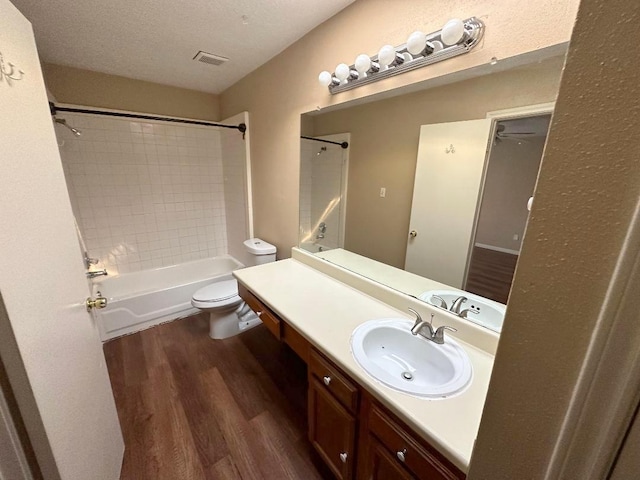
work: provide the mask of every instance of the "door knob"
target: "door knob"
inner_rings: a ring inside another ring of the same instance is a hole
[[[417,231],[413,230],[411,230],[409,234],[410,237],[413,238],[417,237],[418,233]]]
[[[101,296],[99,291],[95,299],[88,297],[85,302],[85,305],[88,312],[93,308],[100,309],[107,307],[107,299]]]

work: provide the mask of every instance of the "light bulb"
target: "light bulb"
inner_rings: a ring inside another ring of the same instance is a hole
[[[396,52],[395,48],[391,45],[384,45],[380,50],[378,54],[378,60],[381,65],[386,67],[393,63],[396,59]]]
[[[441,34],[441,38],[444,44],[448,46],[454,45],[461,41],[464,37],[465,33],[464,24],[461,19],[452,19],[447,22],[442,29]]]
[[[356,57],[355,62],[355,67],[361,77],[364,77],[371,67],[371,60],[369,56],[365,54],[361,54]]]
[[[350,70],[349,66],[343,63],[342,63],[338,65],[337,66],[335,70],[335,76],[343,83],[345,83],[350,74]]]
[[[415,55],[420,55],[425,48],[426,40],[426,34],[420,31],[414,31],[408,38],[406,44],[407,50],[410,54]]]
[[[319,83],[323,86],[327,87],[332,84],[333,78],[332,74],[327,71],[323,71],[319,74],[318,79]]]

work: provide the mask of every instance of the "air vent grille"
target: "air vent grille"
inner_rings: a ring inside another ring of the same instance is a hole
[[[209,53],[203,51],[199,51],[193,59],[200,62],[210,65],[219,66],[229,61],[229,58]]]

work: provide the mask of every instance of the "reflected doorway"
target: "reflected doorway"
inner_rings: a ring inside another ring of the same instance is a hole
[[[549,127],[551,115],[545,114],[497,121],[487,163],[484,183],[465,286],[465,290],[501,303],[507,303],[515,269],[518,260],[529,213],[528,202],[533,195]]]

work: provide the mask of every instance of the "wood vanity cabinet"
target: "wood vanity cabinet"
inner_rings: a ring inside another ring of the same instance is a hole
[[[239,296],[243,299],[262,321],[266,328],[279,339],[281,338],[281,322],[278,316],[273,313],[272,310],[265,305],[254,295],[250,292],[240,283],[238,283],[238,290]]]
[[[356,459],[357,411],[358,407],[359,393],[357,386],[333,364],[312,347],[309,352],[308,373],[309,380],[308,401],[308,411],[309,439],[313,446],[338,479],[354,479]]]
[[[287,344],[308,364],[308,437],[314,448],[338,480],[403,480],[408,479],[431,480],[465,480],[465,475],[441,454],[425,441],[413,433],[411,429],[380,403],[366,390],[348,376],[295,329],[281,318],[245,287],[238,283],[239,294],[260,317],[268,330],[280,340]]]
[[[360,414],[363,419],[362,436],[366,437],[364,448],[363,457],[360,464],[361,478],[369,480],[388,480],[410,478],[432,480],[461,480],[466,478],[464,474],[427,443],[417,437],[398,419],[386,409],[370,398],[365,398]]]

